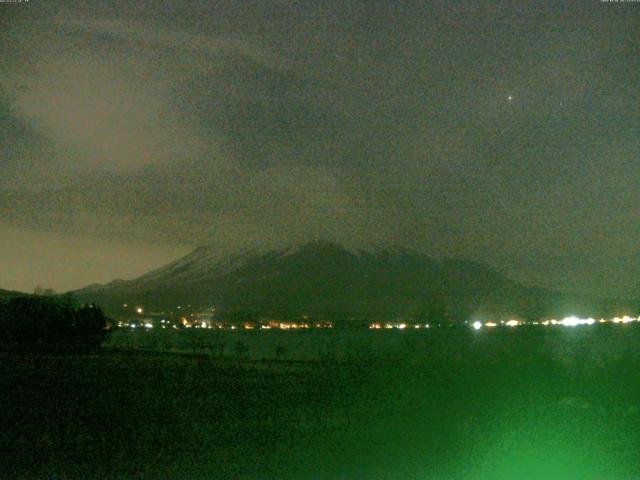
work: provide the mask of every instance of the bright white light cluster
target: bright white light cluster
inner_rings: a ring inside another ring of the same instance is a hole
[[[623,324],[639,321],[640,317],[636,318],[633,318],[629,316],[625,316],[621,317],[616,317],[611,320],[614,324],[621,323],[625,323]]]
[[[575,316],[569,316],[571,317],[566,317],[562,320],[561,320],[560,324],[564,326],[569,326],[573,327],[581,325],[593,325],[596,321],[592,318],[582,319]]]
[[[501,321],[500,324],[504,326],[514,327],[522,325],[564,326],[569,327],[574,327],[584,325],[593,325],[597,323],[602,323],[627,324],[633,322],[640,322],[640,317],[635,318],[627,315],[620,317],[615,317],[612,319],[601,319],[597,321],[593,318],[580,318],[576,316],[569,316],[559,320],[554,319],[541,321],[529,322],[529,323],[516,320]],[[480,330],[483,326],[490,327],[498,326],[493,322],[489,322],[483,323],[479,321],[475,321],[471,326],[476,330]]]

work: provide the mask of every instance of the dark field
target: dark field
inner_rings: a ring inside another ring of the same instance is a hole
[[[636,325],[482,331],[446,330],[423,332],[363,332],[357,341],[367,346],[344,362],[339,354],[319,361],[269,360],[166,353],[107,350],[94,356],[1,355],[0,440],[0,478],[89,479],[487,479],[640,479],[640,329]],[[381,341],[399,346],[390,354],[376,355]]]

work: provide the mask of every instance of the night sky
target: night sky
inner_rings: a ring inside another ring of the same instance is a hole
[[[482,261],[525,283],[612,295],[638,296],[640,222],[640,2],[562,1],[531,2],[219,1],[33,1],[0,4],[2,53],[0,76],[0,288],[32,291],[37,284],[62,290],[141,274],[205,242],[219,246],[221,252],[252,246],[262,248],[323,238],[351,246],[402,245],[439,256],[462,256]]]

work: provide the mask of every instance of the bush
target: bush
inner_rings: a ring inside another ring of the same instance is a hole
[[[0,344],[5,348],[29,351],[66,351],[83,352],[97,350],[108,332],[108,320],[99,307],[92,305],[76,306],[69,297],[34,296],[16,297],[4,300],[0,298]]]

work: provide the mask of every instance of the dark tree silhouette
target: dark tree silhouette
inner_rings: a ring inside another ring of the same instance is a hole
[[[91,351],[98,348],[108,332],[108,320],[99,307],[92,305],[77,306],[69,296],[59,297],[32,295],[0,300],[0,346],[10,349],[32,351]]]

